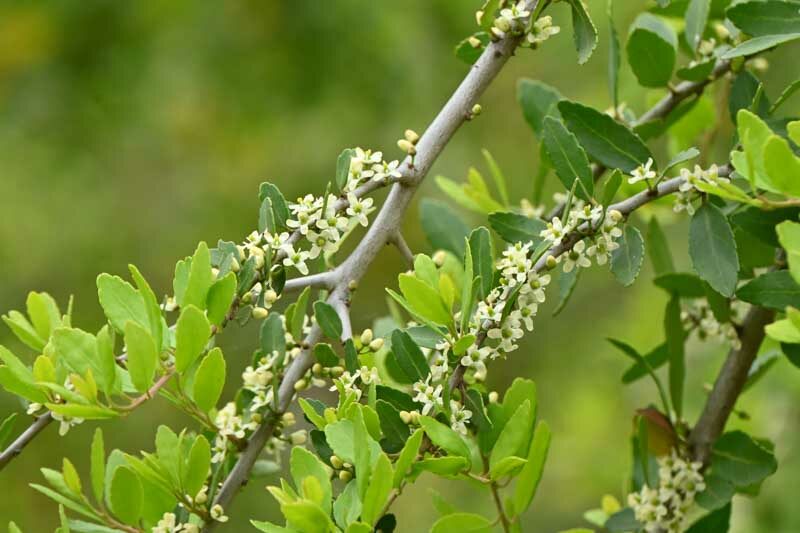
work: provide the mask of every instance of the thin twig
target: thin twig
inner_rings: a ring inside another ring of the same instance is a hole
[[[25,447],[53,420],[52,414],[49,412],[39,417],[4,450],[0,455],[0,470],[6,466],[10,461],[20,454]]]
[[[413,266],[414,262],[414,255],[410,248],[403,237],[399,230],[392,234],[388,242],[396,247],[403,257],[409,266]]]

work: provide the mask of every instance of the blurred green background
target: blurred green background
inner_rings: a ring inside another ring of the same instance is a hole
[[[22,309],[28,290],[46,290],[63,303],[74,293],[77,326],[96,331],[102,318],[93,280],[100,271],[125,275],[127,263],[136,263],[160,293],[169,292],[175,260],[192,252],[198,240],[240,240],[257,225],[257,184],[267,179],[279,185],[289,199],[306,192],[321,193],[342,148],[357,145],[384,150],[388,158],[400,158],[394,142],[408,126],[422,132],[468,69],[452,55],[453,45],[473,31],[478,1],[428,0],[381,1],[337,0],[191,2],[186,0],[122,2],[99,0],[36,2],[3,0],[0,11],[0,310]],[[491,384],[500,390],[517,375],[536,379],[540,393],[540,416],[551,423],[555,435],[542,484],[523,530],[549,532],[585,524],[580,516],[608,492],[621,499],[630,464],[628,443],[633,410],[657,399],[653,388],[644,381],[623,389],[619,379],[628,362],[604,340],[616,336],[645,351],[662,342],[661,322],[666,296],[649,284],[652,275],[648,264],[634,288],[622,289],[602,267],[586,272],[567,310],[553,320],[549,303],[513,360],[490,367]],[[503,168],[516,198],[530,195],[537,157],[535,141],[516,104],[515,85],[520,77],[536,78],[557,87],[565,96],[604,108],[610,105],[606,87],[607,24],[604,1],[588,2],[601,33],[601,44],[588,64],[579,68],[572,46],[568,11],[561,5],[552,11],[563,31],[538,53],[523,50],[506,68],[482,100],[484,114],[457,134],[431,172],[461,180],[470,165],[482,165],[479,148],[488,147]],[[800,474],[798,397],[800,373],[782,360],[759,387],[747,393],[738,404],[753,420],[733,422],[776,442],[780,468],[757,500],[735,499],[736,532],[800,531],[796,481]],[[58,468],[64,454],[87,474],[88,444],[96,423],[84,423],[60,439],[52,426],[0,475],[0,522],[15,521],[26,531],[50,531],[58,521],[55,505],[26,485],[41,480],[40,467]],[[438,488],[455,507],[492,514],[490,497],[463,484],[424,477],[395,504],[401,531],[422,531],[436,519],[428,488]],[[107,444],[132,453],[150,449],[157,424],[188,425],[164,400],[154,400],[124,420],[103,424]],[[387,311],[381,293],[403,267],[398,253],[387,247],[356,296],[355,326],[360,329]],[[704,398],[703,384],[713,379],[727,349],[721,345],[692,343],[689,351],[688,416],[694,421]],[[246,519],[276,519],[277,507],[263,487],[274,478],[254,480],[228,511],[233,518],[223,531],[247,531]],[[222,337],[233,385],[256,343],[255,329],[232,327]],[[797,74],[797,45],[769,57],[774,67],[764,74],[766,91],[773,99]],[[686,223],[661,207],[679,266],[687,269]],[[654,95],[637,88],[629,71],[623,67],[621,96],[640,114]],[[418,226],[415,206],[408,215],[404,231],[413,250],[431,252]],[[617,2],[615,20],[622,36],[644,2]],[[0,416],[23,409],[12,396],[1,392]],[[725,157],[728,124],[710,162]],[[442,197],[430,179],[418,197]],[[3,326],[0,343],[23,352]],[[798,110],[797,97],[786,109]],[[654,146],[664,156],[664,141]]]

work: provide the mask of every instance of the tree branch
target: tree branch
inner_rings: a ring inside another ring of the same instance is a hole
[[[0,471],[13,459],[20,454],[27,445],[45,428],[54,420],[49,410],[47,413],[39,417],[3,451],[0,455]]]
[[[391,236],[388,242],[396,247],[406,261],[409,266],[413,266],[414,262],[414,255],[410,248],[403,237],[399,230]]]
[[[336,281],[336,277],[333,271],[327,271],[319,273],[290,279],[286,280],[283,290],[283,293],[287,293],[300,290],[306,287],[319,288],[330,288],[334,286]]]
[[[417,188],[434,162],[457,130],[465,120],[473,106],[510,57],[522,38],[514,37],[490,43],[470,70],[465,78],[421,137],[416,147],[417,153],[413,160],[410,156],[404,160],[399,170],[402,175],[401,182],[394,183],[385,202],[364,237],[350,256],[336,269],[337,283],[327,300],[330,305],[336,307],[347,303],[351,283],[357,283],[363,276],[379,252],[400,227],[404,215]],[[273,415],[260,426],[252,436],[236,464],[224,482],[214,502],[224,508],[228,506],[241,486],[245,484],[256,461],[268,439],[272,436],[276,418],[288,408],[295,395],[294,384],[303,377],[313,363],[310,348],[322,338],[320,328],[314,325],[302,344],[307,347],[290,364],[281,382]],[[207,523],[202,531],[207,532],[216,528],[216,523]],[[538,0],[528,1],[528,6],[533,10]]]
[[[689,444],[693,458],[697,461],[707,464],[715,441],[721,434],[747,379],[749,371],[765,336],[765,326],[774,319],[774,311],[759,307],[753,306],[745,317],[739,337],[741,344],[740,348],[731,350],[717,378],[700,417],[689,436]]]

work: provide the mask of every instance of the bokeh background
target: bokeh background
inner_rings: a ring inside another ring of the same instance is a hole
[[[385,150],[387,157],[400,157],[394,142],[408,126],[421,132],[468,69],[452,55],[453,45],[473,31],[478,0],[323,1],[319,0],[196,2],[186,0],[121,2],[98,0],[37,2],[2,0],[0,12],[0,310],[22,309],[28,290],[47,290],[63,303],[75,294],[75,324],[96,331],[102,318],[93,281],[99,272],[125,274],[128,262],[137,264],[161,294],[169,291],[175,260],[191,253],[198,240],[240,240],[257,225],[257,185],[267,179],[279,185],[289,199],[309,191],[321,193],[342,148],[357,145]],[[644,351],[661,343],[664,295],[649,283],[653,273],[647,264],[637,284],[624,290],[600,267],[585,273],[567,309],[554,319],[550,302],[513,360],[490,367],[491,385],[501,389],[517,375],[536,379],[540,396],[539,414],[553,425],[554,439],[541,488],[524,522],[524,530],[547,532],[583,525],[582,514],[608,492],[621,499],[630,465],[629,440],[633,410],[657,399],[650,383],[622,387],[619,379],[628,362],[604,340],[617,336]],[[557,87],[565,96],[604,108],[610,104],[606,87],[607,27],[604,1],[590,1],[590,9],[601,32],[601,43],[587,66],[577,66],[566,6],[552,10],[563,31],[538,53],[523,51],[509,64],[482,100],[484,115],[460,130],[431,172],[462,180],[471,164],[484,170],[479,148],[489,148],[510,179],[513,198],[529,197],[537,164],[536,140],[521,115],[515,96],[517,79],[530,76]],[[755,501],[737,497],[734,506],[737,533],[800,531],[800,509],[797,505],[800,372],[782,359],[759,387],[743,396],[738,406],[753,418],[732,423],[776,442],[780,468]],[[88,444],[96,423],[84,423],[60,439],[52,426],[0,475],[0,524],[14,519],[25,531],[51,531],[57,523],[56,507],[26,484],[41,481],[40,467],[57,468],[65,454],[88,476]],[[428,488],[439,489],[455,507],[492,514],[490,498],[466,485],[424,477],[395,504],[402,531],[421,531],[436,519]],[[131,452],[150,449],[157,424],[190,424],[162,400],[154,400],[124,420],[103,424],[107,444]],[[376,262],[355,301],[359,330],[387,312],[382,290],[403,267],[399,255],[388,247]],[[688,416],[694,421],[704,398],[703,384],[711,381],[727,350],[722,344],[693,342],[689,349]],[[228,511],[233,518],[224,531],[248,531],[246,518],[275,519],[278,507],[263,487],[275,477],[254,480]],[[255,329],[231,327],[222,337],[233,386],[257,340]],[[798,73],[796,45],[770,57],[773,67],[764,74],[766,94],[774,98]],[[659,210],[679,266],[688,269],[685,219],[672,217],[668,206]],[[622,98],[639,114],[657,94],[640,90],[623,65]],[[430,252],[412,207],[404,227],[411,249]],[[644,2],[617,2],[615,18],[621,36]],[[5,391],[0,392],[0,417],[24,408]],[[709,162],[724,157],[730,124],[725,123]],[[430,179],[417,196],[443,198]],[[0,344],[23,351],[3,326]],[[664,141],[653,144],[662,158],[668,148]],[[797,97],[785,109],[798,112]],[[486,221],[464,214],[475,226]],[[714,115],[712,98],[705,109]],[[551,179],[547,196],[556,190]]]

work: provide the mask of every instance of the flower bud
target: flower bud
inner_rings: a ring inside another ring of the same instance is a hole
[[[420,138],[418,134],[414,131],[410,129],[406,129],[404,133],[404,135],[405,139],[414,145],[416,145]]]
[[[397,141],[397,146],[403,151],[412,156],[416,154],[416,148],[411,142],[406,139],[401,139]]]
[[[255,263],[254,265],[257,270],[263,268],[265,264],[265,260],[263,255],[254,255],[255,259]]]
[[[481,114],[482,110],[482,106],[479,104],[474,104],[471,110],[471,114],[474,116],[477,116]]]
[[[368,328],[363,331],[360,337],[360,340],[363,345],[368,345],[373,339],[373,332],[372,330]]]
[[[412,411],[409,413],[411,418],[411,423],[415,425],[419,425],[420,415],[419,411],[414,410],[416,411]]]
[[[290,440],[294,446],[305,444],[307,440],[307,434],[306,430],[299,430],[294,432],[290,436]]]
[[[351,291],[355,291],[358,287],[358,282],[355,280],[351,280],[348,284],[348,289]]]
[[[247,304],[251,302],[253,298],[252,292],[248,292],[243,295],[241,299],[242,303]]]
[[[265,303],[272,304],[278,299],[278,296],[275,290],[271,289],[269,289],[264,292],[264,299]]]
[[[557,263],[557,259],[552,255],[549,255],[546,260],[546,266],[548,269],[552,269],[556,267]]]
[[[382,338],[377,338],[370,342],[369,345],[370,350],[377,352],[378,351],[383,347],[384,343],[384,339]]]
[[[262,307],[254,307],[252,311],[252,317],[255,319],[260,320],[265,319],[268,315],[268,310]]]
[[[338,475],[339,479],[344,482],[346,483],[350,481],[351,480],[353,476],[350,472],[345,470],[341,470]]]
[[[298,380],[294,385],[294,390],[298,392],[304,390],[307,386],[307,382],[305,378]]]
[[[488,399],[490,403],[497,403],[499,399],[499,394],[495,391],[491,391],[488,395]]]
[[[314,376],[318,376],[322,374],[323,368],[321,364],[319,363],[315,363],[312,367],[312,373]]]
[[[230,268],[234,273],[238,273],[239,272],[241,267],[240,266],[239,261],[234,258],[231,260],[231,264]]]
[[[477,37],[471,36],[468,38],[468,42],[472,48],[479,48],[482,46],[482,42]]]
[[[728,39],[730,36],[730,32],[727,27],[723,24],[718,22],[714,24],[714,30],[718,38],[723,41]]]
[[[511,29],[511,25],[510,21],[506,18],[501,16],[495,19],[493,26],[499,30],[503,32],[507,32]]]
[[[432,259],[436,266],[441,267],[443,264],[446,258],[446,254],[443,250],[439,250],[434,253]]]
[[[484,11],[482,10],[477,10],[475,14],[476,18],[476,22],[479,26],[482,24],[482,20],[484,15]]]
[[[768,70],[769,66],[768,59],[761,57],[757,57],[752,60],[752,65],[755,70],[760,72],[764,72]]]
[[[342,469],[344,463],[343,462],[337,455],[331,455],[330,460],[330,462],[334,469],[338,470]]]
[[[400,411],[399,415],[404,424],[410,424],[411,420],[411,414],[407,411]]]
[[[618,222],[622,220],[623,218],[623,214],[618,210],[614,209],[609,211],[609,216],[614,223]]]
[[[330,372],[331,376],[337,378],[341,376],[344,372],[344,368],[340,366],[335,366],[330,368]]]
[[[296,422],[296,418],[293,412],[287,412],[282,415],[281,419],[284,425],[288,427],[294,425]]]
[[[261,423],[263,419],[261,414],[259,413],[252,413],[250,417],[250,420],[258,424],[260,424]]]
[[[211,272],[212,270],[212,276],[216,279],[219,275],[219,269],[215,267],[212,267]]]

